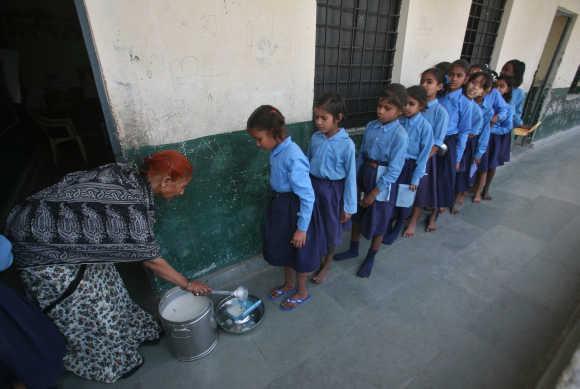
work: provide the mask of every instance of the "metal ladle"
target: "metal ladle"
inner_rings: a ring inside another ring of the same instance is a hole
[[[234,291],[218,290],[213,290],[211,293],[215,295],[224,295],[229,296],[231,295],[235,297],[241,301],[243,301],[247,300],[248,296],[248,290],[247,288],[243,286],[238,286]]]

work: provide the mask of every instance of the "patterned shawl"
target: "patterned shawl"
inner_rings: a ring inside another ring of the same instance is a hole
[[[159,246],[154,237],[153,228],[154,223],[153,196],[148,184],[135,166],[118,163],[113,163],[88,171],[81,171],[68,174],[59,182],[31,196],[11,210],[7,219],[6,234],[12,242],[15,262],[21,268],[60,264],[132,262],[152,259],[159,256]]]

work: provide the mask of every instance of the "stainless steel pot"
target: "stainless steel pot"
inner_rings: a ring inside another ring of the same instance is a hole
[[[216,346],[218,335],[217,326],[214,316],[213,302],[207,297],[201,296],[192,296],[200,302],[203,306],[203,310],[196,316],[183,321],[172,321],[163,316],[164,309],[173,301],[182,295],[191,293],[178,287],[175,287],[165,292],[159,303],[159,313],[163,327],[167,336],[170,350],[177,359],[183,361],[192,361],[203,357],[209,354]]]

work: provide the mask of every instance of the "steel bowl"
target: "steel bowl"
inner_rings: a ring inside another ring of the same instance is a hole
[[[251,314],[244,318],[239,320],[234,320],[227,311],[228,308],[234,304],[239,304],[239,300],[233,296],[228,296],[220,301],[217,305],[215,311],[215,318],[218,325],[223,331],[234,334],[242,334],[250,331],[257,327],[263,320],[265,312],[265,306],[263,302]],[[248,306],[259,300],[259,298],[253,295],[248,295]]]

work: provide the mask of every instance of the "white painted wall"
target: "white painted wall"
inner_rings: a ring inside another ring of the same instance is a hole
[[[562,7],[576,14],[580,13],[580,0],[508,0],[513,2],[511,11],[503,32],[502,41],[496,49],[496,57],[497,69],[500,70],[502,65],[507,61],[514,58],[519,59],[526,63],[526,71],[524,78],[523,89],[529,89],[540,60],[552,23],[558,7]],[[553,85],[556,88],[569,87],[580,62],[580,31],[577,23],[575,23],[572,33]]]
[[[312,0],[275,1],[269,0],[163,0],[85,0],[90,25],[122,146],[127,147],[166,144],[244,128],[248,115],[260,104],[272,104],[280,108],[289,123],[310,120],[313,96],[316,3]]]
[[[393,72],[393,81],[408,85],[418,84],[421,72],[441,61],[452,61],[460,58],[466,28],[471,4],[471,0],[447,0],[443,1],[423,0],[403,0],[401,20],[399,26],[399,32]]]

